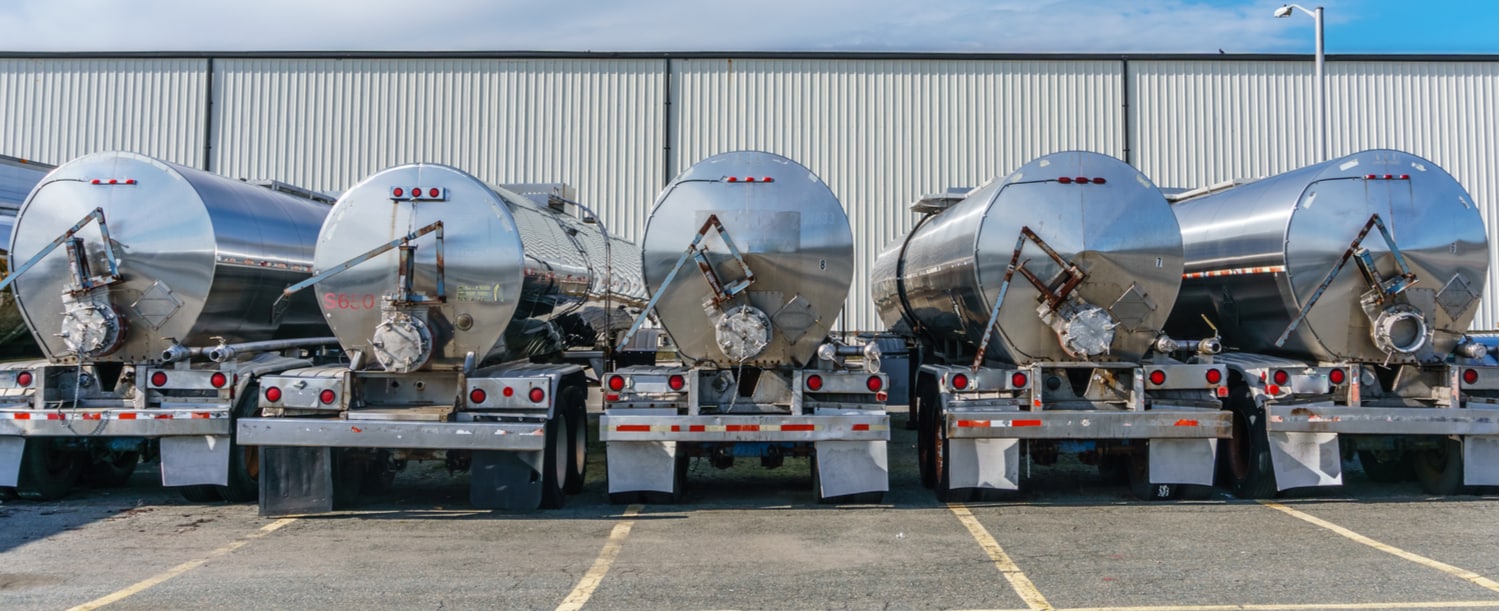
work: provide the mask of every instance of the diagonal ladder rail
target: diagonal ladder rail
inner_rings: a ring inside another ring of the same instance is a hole
[[[95,208],[36,254],[14,270],[0,282],[0,291],[10,286],[14,280],[32,268],[58,247],[66,243],[73,256],[75,280],[78,285],[77,291],[85,291],[120,280],[117,261],[103,208]],[[98,223],[109,272],[106,277],[93,277],[89,275],[86,260],[86,254],[81,251],[81,241],[75,238],[76,234],[92,221]]]
[[[398,265],[398,280],[400,293],[396,302],[406,304],[445,301],[444,241],[443,221],[436,221],[419,229],[371,249],[325,271],[286,288],[273,305],[273,320],[278,318],[286,307],[284,301],[296,293],[372,259],[393,249],[401,249],[401,256]],[[414,300],[411,281],[414,274],[415,264],[411,242],[427,234],[435,234],[436,246],[436,298],[429,298],[424,295]]]
[[[1000,310],[1014,275],[1018,272],[1038,290],[1054,311],[1088,275],[1075,265],[1063,259],[1050,245],[1027,226],[1022,226],[1014,250],[994,304],[991,309],[983,337],[971,367],[971,371],[979,371],[995,328]],[[1022,251],[1027,241],[1031,241],[1043,250],[1061,269],[1049,282],[1043,282],[1026,268],[1026,264],[1031,259],[1021,260]]]
[[[1296,316],[1275,342],[1275,346],[1281,347],[1298,327],[1350,259],[1354,259],[1366,282],[1377,294],[1376,303],[1381,303],[1405,291],[1417,282],[1415,274],[1411,272],[1403,254],[1378,214],[1370,216],[1344,253],[1326,275]],[[1381,279],[1372,257],[1362,243],[1373,228],[1378,230],[1400,269],[1399,273],[1389,279]]]
[[[711,302],[718,307],[740,294],[756,281],[756,277],[728,232],[716,214],[710,214],[650,300],[621,339],[615,350],[624,350],[676,277],[689,259],[696,261],[701,272],[714,295]],[[707,258],[707,245],[699,247],[711,230],[715,230],[744,272],[746,277],[725,288],[717,272]]]

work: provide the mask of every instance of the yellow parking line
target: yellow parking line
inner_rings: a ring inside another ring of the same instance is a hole
[[[621,521],[614,526],[598,558],[556,610],[561,611],[576,611],[582,609],[607,573],[621,549],[633,526],[634,519],[642,509],[641,504],[632,504],[624,511]]]
[[[1389,609],[1416,609],[1421,610],[1443,608],[1474,609],[1479,608],[1495,608],[1500,602],[1496,600],[1484,601],[1475,601],[1387,602],[1369,603],[1272,604],[1247,604],[1168,606],[1113,607],[1105,608],[1072,608],[1064,609],[1059,612],[1099,612],[1109,610],[1125,612],[1143,612],[1152,611],[1173,612],[1197,610],[1219,611],[1298,610],[1366,610]]]
[[[1490,590],[1500,592],[1500,584],[1473,572],[1450,565],[1382,543],[1327,521],[1272,501],[1260,500],[1261,504],[1323,528],[1354,541],[1413,562],[1463,579]]]
[[[998,543],[963,504],[949,502],[948,506],[992,560],[1001,573],[1031,610],[1054,610],[1052,606],[1031,581],[1011,559]]]
[[[116,592],[69,609],[70,611],[90,611],[120,601],[196,568],[213,559],[237,550],[254,540],[277,530],[295,521],[294,517],[273,522],[229,544],[214,550],[199,558],[183,563],[164,572]]]

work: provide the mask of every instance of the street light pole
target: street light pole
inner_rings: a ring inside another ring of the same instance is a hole
[[[1325,55],[1324,50],[1324,7],[1318,6],[1313,11],[1296,4],[1288,4],[1275,11],[1274,16],[1279,18],[1290,17],[1293,7],[1314,18],[1315,22],[1315,52],[1316,110],[1317,147],[1320,162],[1328,158],[1327,139],[1326,98],[1326,84],[1324,76]]]

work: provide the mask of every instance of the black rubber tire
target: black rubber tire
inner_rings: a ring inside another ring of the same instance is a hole
[[[565,436],[571,419],[565,411],[556,411],[553,418],[544,425],[544,443],[542,472],[540,476],[541,496],[539,504],[540,509],[555,509],[563,507],[565,496],[563,487],[567,477],[568,445]]]
[[[1443,438],[1438,447],[1411,451],[1411,464],[1417,480],[1423,491],[1431,495],[1453,495],[1463,491],[1463,463],[1461,442],[1450,438]]]
[[[389,493],[392,489],[397,470],[392,464],[390,450],[376,450],[376,458],[364,468],[360,484],[359,493],[365,495],[379,495]]]
[[[917,408],[917,423],[918,457],[921,486],[929,489],[935,487],[937,480],[933,455],[935,435],[933,429],[938,397],[936,385],[931,376],[922,375],[919,379],[912,401]]]
[[[561,390],[558,410],[568,412],[568,429],[566,437],[568,443],[567,458],[567,471],[563,491],[568,494],[576,494],[582,492],[586,480],[587,450],[586,391],[578,385],[570,385]]]
[[[29,438],[25,442],[16,492],[20,497],[37,500],[53,500],[61,498],[68,494],[77,482],[86,463],[86,458],[81,452],[60,447],[55,440],[46,438]]]
[[[1412,458],[1410,453],[1398,451],[1382,451],[1360,450],[1357,453],[1364,474],[1373,482],[1380,483],[1396,483],[1410,480],[1415,477]]]
[[[187,501],[194,503],[210,503],[223,501],[218,491],[219,487],[212,485],[191,485],[187,486],[177,487],[180,495]]]
[[[80,482],[87,486],[98,488],[118,488],[126,485],[140,463],[140,453],[132,451],[124,452],[111,452],[88,464],[82,471],[80,475]]]
[[[1159,501],[1175,499],[1179,493],[1179,486],[1174,484],[1152,483],[1149,478],[1149,454],[1145,449],[1129,457],[1127,473],[1129,487],[1133,495],[1138,499],[1146,501]]]
[[[1277,487],[1270,455],[1270,443],[1266,428],[1264,409],[1256,403],[1247,385],[1240,384],[1231,387],[1225,404],[1233,414],[1233,438],[1220,442],[1219,456],[1228,463],[1225,473],[1226,479],[1223,485],[1237,497],[1244,499],[1267,499],[1276,496]]]
[[[258,416],[259,387],[257,382],[250,382],[238,399],[233,414],[234,418],[231,422],[229,458],[227,469],[227,484],[218,488],[219,496],[225,501],[233,503],[241,503],[257,501],[259,494],[259,446],[240,446],[237,442],[237,422],[239,418]]]
[[[18,495],[14,487],[0,487],[0,501],[8,501],[17,499]]]
[[[357,505],[360,491],[368,469],[368,460],[354,457],[348,449],[336,448],[330,450],[333,454],[332,485],[333,509],[348,509]]]

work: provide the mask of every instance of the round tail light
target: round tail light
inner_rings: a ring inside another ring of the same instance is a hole
[[[166,373],[162,371],[157,371],[151,374],[150,381],[151,385],[157,387],[161,387],[166,385],[168,381],[168,378]]]
[[[956,374],[952,377],[951,382],[952,387],[956,390],[961,390],[966,389],[969,385],[969,379],[967,375],[959,373],[961,374]]]
[[[392,195],[397,198],[402,197],[406,194],[404,190],[405,189],[398,187],[392,189]]]
[[[1029,382],[1029,378],[1027,374],[1023,372],[1014,372],[1011,377],[1011,384],[1013,388],[1023,388],[1027,386]]]
[[[1151,384],[1159,386],[1165,384],[1167,376],[1164,370],[1151,370],[1148,375],[1148,379]]]
[[[282,398],[282,391],[277,387],[274,386],[265,388],[264,395],[265,399],[270,402],[279,402]]]
[[[1331,383],[1335,385],[1341,385],[1346,382],[1347,376],[1344,369],[1340,368],[1337,368],[1330,371],[1328,376]]]
[[[1222,371],[1216,368],[1211,368],[1205,372],[1205,379],[1209,384],[1216,385],[1222,382],[1223,376]]]
[[[1275,384],[1284,386],[1289,382],[1289,374],[1283,370],[1277,370],[1273,372],[1272,379]]]
[[[611,390],[617,392],[623,390],[626,382],[622,376],[614,375],[616,376],[610,376],[606,382],[607,387]]]
[[[508,398],[514,396],[514,390],[511,386],[507,386],[502,389],[502,395]]]
[[[1478,382],[1479,374],[1477,370],[1473,369],[1466,369],[1462,374],[1462,379],[1464,383],[1473,385]]]
[[[685,378],[679,374],[674,374],[668,377],[668,385],[671,390],[676,391],[682,390],[685,386]]]
[[[879,392],[883,387],[883,382],[880,376],[872,375],[867,378],[866,385],[868,390],[872,392]]]
[[[823,380],[820,375],[814,375],[807,377],[805,384],[807,389],[813,391],[819,391],[823,386]]]
[[[428,193],[429,197],[434,198],[439,198],[441,191],[437,188],[429,188]]]
[[[485,402],[487,398],[487,394],[483,389],[475,388],[469,394],[469,400],[471,404],[481,404]]]
[[[542,388],[536,387],[538,388],[532,388],[529,393],[529,399],[534,403],[541,403],[546,397],[546,393]]]
[[[210,384],[216,388],[222,388],[228,384],[228,378],[223,372],[214,372],[210,378]]]
[[[34,375],[29,371],[23,371],[19,373],[15,377],[16,384],[22,387],[29,387],[34,381]]]
[[[334,391],[330,389],[325,389],[320,392],[319,396],[319,400],[323,405],[332,404],[336,399],[336,395]]]

